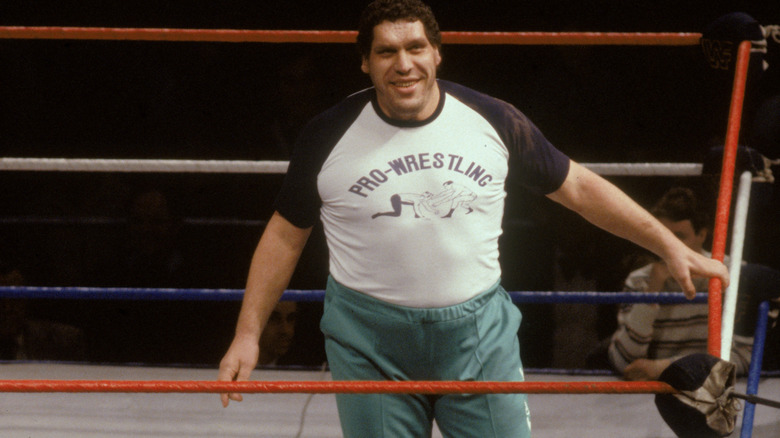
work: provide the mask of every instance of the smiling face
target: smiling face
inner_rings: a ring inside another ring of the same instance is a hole
[[[439,101],[439,90],[436,80],[436,71],[441,61],[439,49],[431,44],[427,38],[423,24],[419,21],[398,20],[393,22],[384,21],[374,27],[371,50],[367,58],[363,58],[361,67],[362,71],[368,74],[376,89],[379,106],[386,115],[393,119],[402,120],[425,120],[435,112]]]

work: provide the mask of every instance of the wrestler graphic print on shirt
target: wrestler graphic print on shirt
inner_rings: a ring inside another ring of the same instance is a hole
[[[461,186],[455,185],[452,181],[448,181],[443,184],[444,189],[436,194],[427,191],[423,194],[409,193],[392,195],[390,199],[392,211],[382,212],[378,212],[371,216],[374,219],[381,216],[386,216],[397,217],[401,216],[402,210],[404,205],[413,206],[414,218],[428,218],[432,216],[437,216],[443,218],[450,218],[455,211],[459,208],[466,209],[466,215],[474,211],[469,204],[477,198],[476,194]],[[444,211],[448,211],[445,215],[441,215]]]

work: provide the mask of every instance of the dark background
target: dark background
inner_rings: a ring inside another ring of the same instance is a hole
[[[0,157],[235,159],[249,160],[286,159],[296,132],[308,118],[368,84],[353,45],[39,40],[0,40]],[[22,269],[28,285],[242,288],[250,258],[282,177],[276,175],[144,174],[5,172],[0,173],[0,258]],[[712,146],[721,145],[725,130],[732,73],[711,69],[699,46],[673,47],[455,46],[444,46],[440,75],[513,103],[533,120],[556,146],[579,162],[703,162]],[[72,324],[87,331],[91,361],[202,364],[215,366],[231,339],[239,303],[152,301],[34,301],[31,315]],[[7,2],[0,3],[0,25],[33,26],[354,30],[364,1],[293,1],[145,2]],[[569,31],[702,32],[709,23],[727,12],[745,11],[764,24],[780,23],[780,8],[776,1],[714,2],[534,1],[430,1],[444,31]],[[635,247],[598,230],[541,198],[513,192],[508,201],[502,256],[507,290],[548,290],[570,286],[576,276],[597,290],[618,291],[638,252]],[[524,307],[524,360],[531,366],[552,366],[553,305]],[[714,178],[610,178],[646,207],[668,187],[682,183],[711,198]],[[758,211],[746,249],[746,258],[778,268],[776,209]],[[326,272],[326,252],[317,229],[290,287],[320,289]],[[298,354],[313,364],[321,359],[317,326],[318,304],[303,308]],[[133,202],[151,191],[167,200],[167,210],[134,211]],[[139,258],[137,242],[145,232],[157,239],[156,257]],[[747,100],[743,144],[749,143],[749,119],[756,97]],[[608,307],[598,333],[603,337],[612,324]],[[777,205],[774,192],[768,191],[769,206]]]

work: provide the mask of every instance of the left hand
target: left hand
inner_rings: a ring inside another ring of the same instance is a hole
[[[707,257],[690,249],[684,245],[680,245],[684,249],[665,259],[666,264],[672,277],[680,284],[685,295],[689,299],[693,299],[696,293],[696,289],[691,278],[695,276],[710,278],[720,278],[723,288],[727,287],[729,283],[729,273],[727,268],[722,262]]]
[[[661,374],[671,363],[671,359],[637,359],[626,367],[623,373],[623,377],[628,380],[637,381],[658,380]]]

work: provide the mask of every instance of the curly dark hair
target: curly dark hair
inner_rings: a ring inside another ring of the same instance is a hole
[[[358,29],[357,44],[360,55],[364,58],[368,58],[370,53],[373,40],[373,28],[384,21],[394,22],[400,20],[421,21],[425,29],[427,39],[436,48],[441,48],[441,35],[439,26],[430,7],[418,0],[376,0],[369,4],[362,13]]]
[[[675,187],[666,192],[658,202],[652,207],[651,212],[655,217],[668,219],[674,222],[686,220],[690,220],[694,230],[697,234],[702,228],[708,228],[709,215],[707,211],[691,189],[680,187]]]

